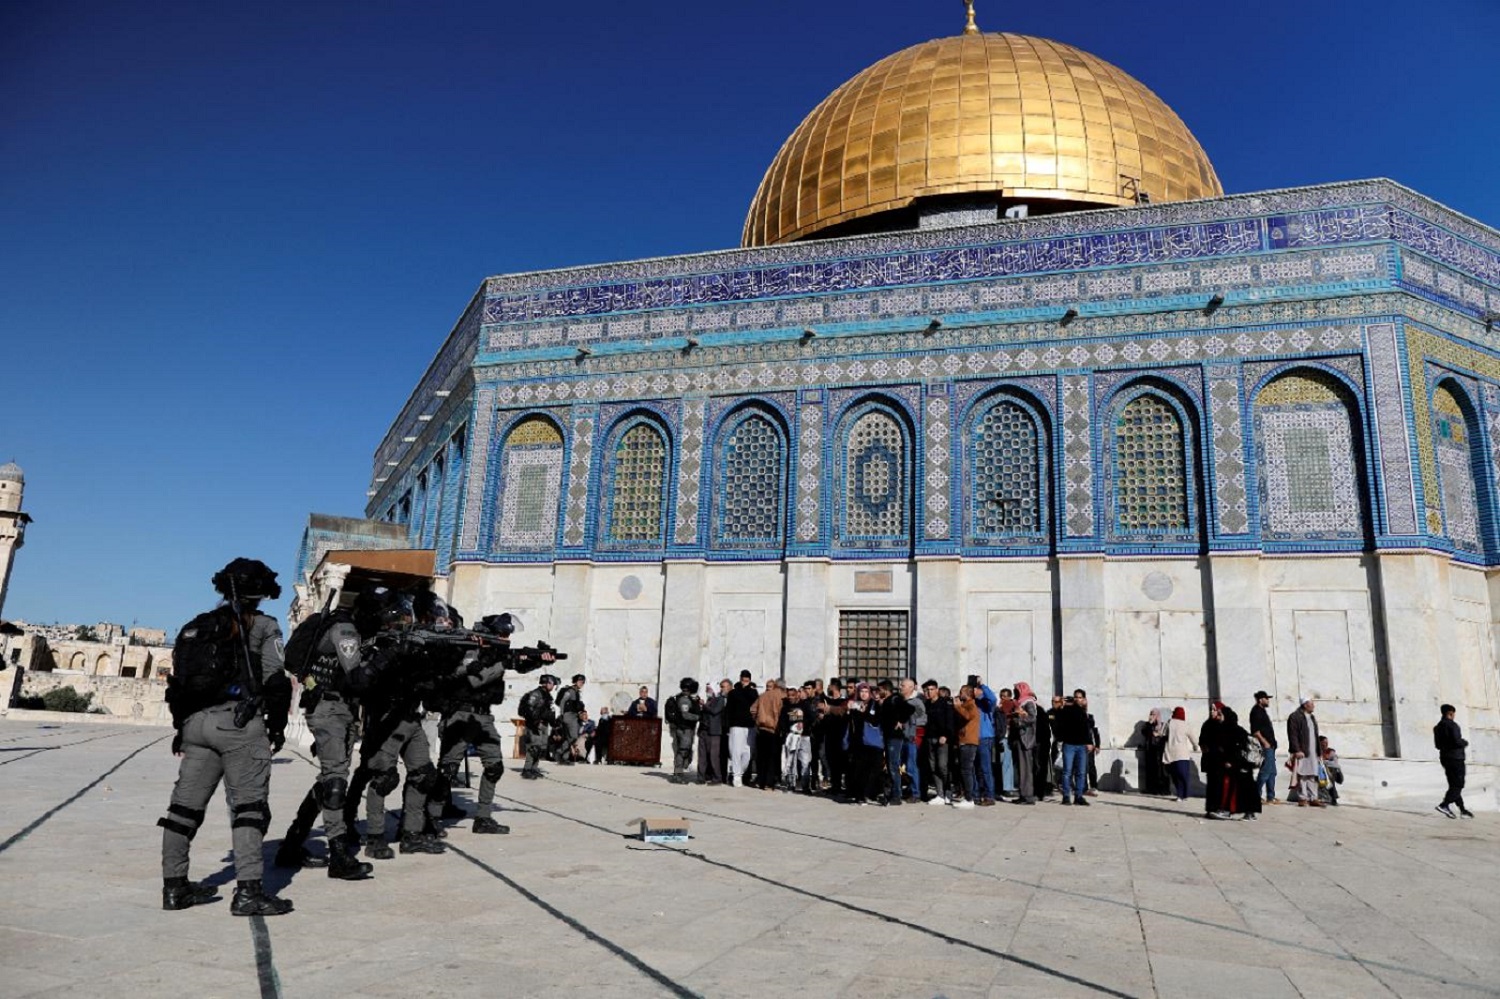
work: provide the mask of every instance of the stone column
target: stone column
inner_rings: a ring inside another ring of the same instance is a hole
[[[710,665],[705,661],[708,645],[705,592],[706,564],[701,561],[669,561],[664,564],[665,576],[658,683],[662,698],[675,695],[682,677],[692,677],[706,683]]]
[[[1436,760],[1432,729],[1439,716],[1438,709],[1444,699],[1445,675],[1458,673],[1458,666],[1443,650],[1454,648],[1457,636],[1452,625],[1451,596],[1446,557],[1426,554],[1384,553],[1378,555],[1387,638],[1389,675],[1393,697],[1393,721],[1399,757],[1408,760]]]
[[[828,596],[830,566],[826,559],[789,559],[785,564],[786,608],[782,648],[782,672],[785,676],[788,655],[795,657],[799,668],[811,675],[827,677],[838,674],[838,658],[836,644],[829,639],[832,629]]]
[[[1061,635],[1061,680],[1064,693],[1080,687],[1090,692],[1090,707],[1104,742],[1112,744],[1115,678],[1107,634],[1107,604],[1105,591],[1104,560],[1102,556],[1059,557],[1056,572],[1057,603]],[[1047,705],[1054,690],[1036,690],[1040,702]]]
[[[962,562],[956,557],[917,559],[915,564],[913,606],[916,633],[914,662],[918,684],[928,677],[963,678],[966,658],[963,645]]]
[[[1258,554],[1225,554],[1206,557],[1212,593],[1213,631],[1218,678],[1218,695],[1225,703],[1236,706],[1253,704],[1252,695],[1259,689],[1276,692],[1268,614],[1269,598],[1261,572],[1262,560]],[[1248,712],[1242,721],[1248,722]]]
[[[553,567],[552,616],[548,626],[550,645],[569,653],[571,659],[560,665],[565,669],[555,672],[565,680],[575,673],[584,672],[592,614],[592,566],[586,563],[574,562],[558,562]]]

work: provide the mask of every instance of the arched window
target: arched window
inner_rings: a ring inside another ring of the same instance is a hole
[[[1193,528],[1185,429],[1177,409],[1166,399],[1151,392],[1135,397],[1120,409],[1114,425],[1114,530],[1117,535],[1171,536],[1187,534]]]
[[[782,537],[784,476],[786,445],[780,428],[764,413],[752,410],[728,424],[723,434],[715,465],[713,538],[715,546],[731,548],[755,548],[779,545]]]
[[[1478,455],[1478,435],[1451,383],[1442,383],[1434,390],[1431,405],[1434,448],[1440,484],[1444,534],[1455,547],[1473,552],[1484,550],[1475,466]]]
[[[880,409],[872,409],[857,417],[849,426],[842,466],[843,489],[844,493],[842,538],[855,541],[897,541],[907,539],[910,530],[909,503],[910,482],[907,467],[907,446],[902,426],[892,414]]]
[[[1002,399],[981,412],[973,422],[970,445],[971,481],[968,542],[979,545],[1038,540],[1045,536],[1048,527],[1046,437],[1034,413],[1015,400]]]
[[[661,544],[664,530],[667,462],[668,458],[666,437],[656,426],[645,420],[639,420],[618,435],[611,455],[610,477],[607,489],[609,520],[605,536],[610,542]]]
[[[1262,533],[1265,540],[1364,539],[1363,507],[1347,391],[1329,375],[1307,370],[1287,373],[1266,384],[1256,395],[1253,408],[1258,462]]]
[[[86,668],[86,658],[84,652],[76,652],[71,655],[67,669],[83,672]]]
[[[533,416],[518,422],[506,437],[503,447],[499,504],[499,520],[496,530],[496,547],[537,549],[553,547],[556,537],[563,456],[563,438],[556,426],[545,417]]]
[[[101,654],[96,659],[94,671],[95,675],[107,675],[111,672],[112,661],[110,657],[106,654]]]

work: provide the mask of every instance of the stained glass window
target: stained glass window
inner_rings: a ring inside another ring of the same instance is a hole
[[[1300,371],[1280,376],[1259,391],[1254,402],[1263,536],[1269,540],[1321,539],[1332,538],[1361,539],[1364,533],[1350,412],[1343,393],[1331,377],[1314,371]]]
[[[845,536],[866,538],[899,538],[905,536],[907,527],[906,504],[907,489],[903,433],[896,420],[886,413],[872,411],[858,418],[849,430],[844,470],[845,506]]]
[[[725,545],[760,545],[778,543],[780,539],[784,450],[781,434],[770,419],[756,412],[736,424],[725,439],[719,457],[719,484],[715,497],[718,508],[715,542]]]
[[[656,541],[661,540],[663,528],[663,505],[667,459],[666,441],[661,432],[649,423],[640,422],[634,425],[618,438],[613,455],[613,465],[609,538],[615,541]]]
[[[1461,404],[1448,385],[1439,385],[1433,394],[1431,410],[1435,452],[1441,487],[1444,527],[1447,538],[1457,546],[1472,551],[1480,550],[1480,523],[1468,421]]]
[[[1169,533],[1186,531],[1190,528],[1188,483],[1184,447],[1184,430],[1178,414],[1166,400],[1153,395],[1142,395],[1128,403],[1120,412],[1115,425],[1115,523],[1119,533]]]
[[[506,437],[502,466],[502,491],[497,539],[499,546],[509,548],[549,548],[555,543],[559,503],[563,450],[562,436],[554,424],[541,416],[521,420]]]
[[[1042,463],[1039,456],[1039,428],[1033,416],[1022,406],[1010,401],[1002,401],[988,409],[974,425],[971,453],[972,468],[971,533],[977,541],[1007,536],[1040,534],[1045,528]]]

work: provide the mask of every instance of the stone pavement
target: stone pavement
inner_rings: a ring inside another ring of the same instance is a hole
[[[227,910],[229,836],[224,808],[215,803],[196,841],[194,876],[226,884],[224,901],[174,914],[159,910],[159,818],[176,772],[165,729],[4,721],[0,724],[0,995],[6,996],[547,996],[1185,996],[1500,996],[1500,824],[1488,815],[1473,821],[1363,809],[1269,809],[1260,823],[1202,821],[1201,805],[1105,794],[1090,808],[862,808],[756,790],[671,786],[655,771],[621,767],[553,767],[547,780],[524,783],[511,772],[500,785],[510,837],[480,837],[454,827],[446,856],[398,856],[361,884],[330,882],[321,871],[268,872],[268,880],[298,905],[293,915],[263,920],[231,918]],[[285,752],[273,772],[271,851],[315,772],[305,757]],[[626,838],[630,820],[650,815],[691,817],[695,839],[681,848],[651,846]]]

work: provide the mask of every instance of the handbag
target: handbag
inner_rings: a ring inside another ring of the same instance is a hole
[[[1246,745],[1242,752],[1243,758],[1248,765],[1253,768],[1258,768],[1262,766],[1264,759],[1264,751],[1262,747],[1252,739]]]

